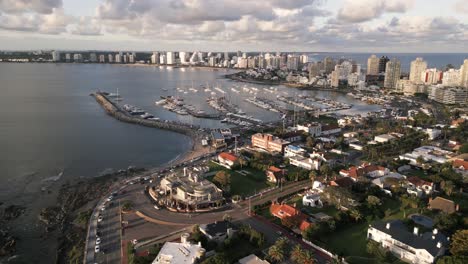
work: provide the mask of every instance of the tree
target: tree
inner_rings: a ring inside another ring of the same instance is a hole
[[[445,256],[441,258],[440,257],[437,261],[437,264],[463,264],[468,263],[468,256]]]
[[[321,174],[326,176],[328,178],[329,175],[331,174],[332,170],[328,164],[325,164],[321,166],[320,169]]]
[[[303,257],[304,251],[300,245],[298,244],[296,244],[292,250],[291,252],[291,256],[290,257],[292,261],[299,264],[303,263]]]
[[[444,181],[441,183],[441,187],[444,192],[449,196],[453,193],[455,186],[452,181]]]
[[[424,159],[422,156],[418,156],[416,160],[416,161],[419,165],[423,164],[425,160]]]
[[[241,168],[242,171],[243,167],[243,166],[247,165],[247,162],[242,156],[238,158],[238,162]]]
[[[230,174],[224,171],[221,171],[217,172],[213,180],[215,182],[219,184],[222,188],[227,189],[230,185],[231,180],[230,179]]]
[[[284,261],[285,257],[285,253],[284,250],[276,245],[274,245],[270,247],[268,251],[268,255],[271,260],[276,262],[280,262]]]
[[[282,225],[283,225],[291,229],[293,229],[295,227],[299,226],[300,222],[298,217],[291,216],[287,217],[289,216],[282,218],[281,221]]]
[[[367,198],[367,202],[370,207],[375,207],[381,204],[381,200],[377,197],[372,195],[369,195]]]
[[[233,221],[232,220],[232,217],[228,214],[226,214],[223,216],[223,220],[229,222]]]
[[[467,256],[468,254],[468,229],[463,229],[465,230],[458,230],[454,233],[452,237],[452,241],[450,247],[450,253],[456,256]]]
[[[308,136],[306,140],[306,146],[311,149],[314,147],[315,143],[315,139],[313,137],[309,136]]]
[[[468,153],[468,143],[464,143],[460,148],[459,151],[461,154],[466,153]]]

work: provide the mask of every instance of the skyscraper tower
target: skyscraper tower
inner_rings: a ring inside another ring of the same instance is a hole
[[[390,59],[386,56],[382,56],[379,60],[379,73],[385,73],[386,69],[386,65],[389,60]]]
[[[367,74],[370,75],[377,75],[380,73],[379,68],[379,64],[380,60],[376,55],[372,55],[372,56],[368,58],[367,65]]]
[[[425,61],[421,58],[415,58],[417,59],[411,62],[411,63],[409,79],[412,83],[417,84],[423,83],[422,82],[421,76],[424,71],[426,71],[427,67],[427,62]]]
[[[401,72],[401,65],[400,61],[395,58],[394,58],[387,62],[386,67],[384,85],[385,88],[390,88],[395,89],[398,81],[399,81]]]

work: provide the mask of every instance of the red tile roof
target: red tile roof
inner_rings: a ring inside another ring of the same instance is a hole
[[[458,159],[453,161],[452,166],[456,168],[463,168],[463,170],[468,170],[468,161],[460,160],[462,159]]]
[[[281,204],[273,203],[270,207],[270,213],[275,216],[281,219],[285,218],[286,217],[296,217],[298,218],[300,222],[299,226],[298,226],[301,231],[303,231],[308,228],[311,224],[311,223],[307,221],[308,216],[304,214],[294,207],[291,206],[286,204]]]
[[[408,181],[414,185],[420,187],[424,185],[432,186],[433,184],[434,183],[423,180],[416,176],[413,176],[408,178]]]
[[[334,186],[345,187],[343,188],[351,187],[354,183],[354,181],[348,177],[343,177],[341,178],[340,178],[330,182],[330,185]]]
[[[232,154],[225,152],[223,152],[219,154],[219,157],[223,158],[223,159],[232,161],[233,162],[237,161],[238,158]]]
[[[270,171],[274,173],[282,172],[282,170],[274,166],[271,166],[267,169]]]

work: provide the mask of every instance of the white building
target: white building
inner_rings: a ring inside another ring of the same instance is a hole
[[[323,205],[322,201],[320,199],[320,194],[316,193],[306,193],[303,197],[302,202],[304,206],[317,207],[321,208]]]
[[[241,264],[271,264],[268,261],[260,259],[260,258],[253,254],[252,254],[238,260],[238,263]]]
[[[399,258],[409,263],[426,264],[435,263],[436,258],[445,254],[446,247],[449,245],[449,239],[435,229],[431,232],[427,232],[423,234],[419,234],[418,228],[414,227],[413,233],[409,233],[407,226],[400,220],[393,220],[393,221],[373,223],[368,227],[367,238],[378,242],[382,247],[387,249]]]
[[[167,52],[166,53],[166,64],[171,65],[175,64],[176,63],[175,58],[175,53],[170,51],[169,51]]]
[[[108,54],[108,61],[109,63],[113,63],[114,59],[114,56],[112,54]]]
[[[284,152],[284,157],[305,156],[307,154],[306,150],[300,147],[292,145],[289,145],[285,147]]]
[[[188,233],[183,233],[181,239],[181,243],[171,242],[166,242],[163,246],[155,259],[151,264],[173,264],[190,263],[194,263],[203,257],[205,253],[205,249],[202,247],[200,242],[197,244],[192,244],[188,241],[189,235]]]
[[[99,54],[99,62],[101,63],[105,63],[105,55],[101,54],[100,56]]]
[[[179,59],[181,64],[188,64],[188,53],[186,52],[181,51],[180,53],[179,51]]]
[[[427,68],[427,62],[425,61],[421,58],[415,58],[417,59],[411,62],[409,80],[413,83],[418,84],[422,83],[421,77],[423,72],[425,72]]]
[[[447,86],[451,87],[460,85],[461,81],[461,71],[458,69],[449,69],[449,70],[444,72],[443,74],[442,83],[443,86]]]
[[[417,164],[417,161],[416,161],[418,157],[422,157],[426,162],[430,161],[440,163],[442,164],[446,162],[455,155],[453,152],[447,151],[435,146],[421,146],[421,147],[414,149],[413,152],[404,154],[399,156],[400,159],[405,160],[409,160],[411,164]]]
[[[115,63],[122,63],[122,58],[121,54],[116,54],[115,57]]]
[[[308,170],[319,170],[322,160],[318,158],[303,157],[299,156],[289,157],[290,166],[291,165],[302,168]]]
[[[53,51],[52,54],[52,61],[57,62],[59,62],[61,60],[61,56],[59,55],[61,55],[59,51]]]
[[[152,56],[151,57],[151,63],[154,64],[159,64],[160,55],[159,52],[153,52]]]
[[[381,143],[385,143],[395,139],[395,137],[389,134],[381,134],[383,135],[379,135],[374,137],[374,141]]]
[[[89,58],[90,62],[97,62],[97,57],[96,53],[90,53]]]
[[[299,125],[298,123],[297,128],[297,130],[302,131],[303,131],[314,137],[316,137],[320,136],[322,132],[322,128],[321,124],[317,123],[308,123],[310,124]]]

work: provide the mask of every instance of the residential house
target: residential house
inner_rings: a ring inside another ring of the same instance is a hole
[[[462,159],[456,159],[452,162],[452,166],[455,171],[461,174],[465,177],[467,177],[468,175],[468,161],[466,161]]]
[[[306,230],[311,224],[308,220],[308,217],[299,210],[294,207],[290,206],[291,205],[274,203],[270,206],[270,213],[274,216],[280,219],[283,219],[289,217],[293,217],[297,219],[299,224],[297,228],[302,231]]]
[[[188,241],[189,235],[188,233],[183,233],[181,237],[181,243],[173,242],[166,242],[160,250],[158,254],[152,263],[153,264],[172,264],[189,263],[193,263],[203,257],[206,251],[202,246],[200,242],[197,244],[193,244]]]
[[[204,234],[209,240],[220,242],[224,241],[227,237],[232,237],[235,231],[232,224],[228,221],[218,221],[213,223],[207,224],[203,224],[199,226],[200,232]]]
[[[456,204],[451,200],[440,197],[437,197],[433,199],[429,197],[429,201],[428,208],[431,209],[439,210],[445,213],[450,214],[451,214],[459,210],[459,205]]]
[[[320,194],[318,193],[306,193],[303,197],[302,202],[304,206],[317,207],[321,208],[323,205],[322,201],[320,199]]]
[[[364,177],[364,176],[372,178],[376,178],[381,177],[387,175],[390,171],[386,168],[382,166],[372,165],[365,163],[357,167],[353,166],[352,166],[347,170],[344,169],[340,170],[339,174],[344,177],[349,177],[353,179],[355,181],[357,181],[359,177]]]
[[[444,255],[449,243],[448,238],[435,229],[431,232],[427,232],[423,234],[419,234],[418,228],[414,227],[413,233],[409,232],[407,227],[402,220],[393,220],[391,221],[374,223],[368,226],[367,238],[377,242],[384,248],[386,248],[396,256],[405,262],[421,264],[426,264],[435,263],[437,257]]]
[[[285,169],[281,169],[274,166],[270,166],[266,171],[267,181],[275,183],[279,182],[282,180],[284,180],[284,176],[286,175],[286,171]]]
[[[349,177],[343,177],[341,178],[340,178],[330,181],[330,186],[336,186],[344,188],[351,188],[354,184],[354,180],[353,180]]]
[[[285,141],[291,142],[295,142],[302,141],[303,134],[302,131],[290,131],[281,136],[280,138]]]
[[[218,155],[218,161],[220,165],[230,169],[235,165],[237,164],[238,159],[234,154],[226,152],[223,152]]]
[[[436,162],[442,164],[446,162],[455,155],[453,152],[444,150],[438,147],[432,146],[422,146],[415,149],[410,153],[408,153],[398,156],[402,160],[409,160],[411,165],[412,164],[416,166],[418,157],[422,157],[426,162],[431,161]]]
[[[431,195],[434,190],[434,183],[423,180],[416,176],[413,176],[408,178],[407,189],[408,194],[413,194],[419,197],[423,196],[424,195]]]
[[[285,147],[291,143],[289,142],[281,139],[270,134],[266,134],[258,133],[253,135],[251,139],[252,143],[252,147],[256,147],[264,150],[271,153],[283,153]]]
[[[406,179],[406,176],[403,175],[395,172],[390,172],[390,173],[384,176],[377,178],[373,180],[372,181],[373,184],[381,188],[381,189],[385,189],[391,187],[393,187],[388,183],[387,179],[391,179],[392,178],[398,180],[402,180]]]

